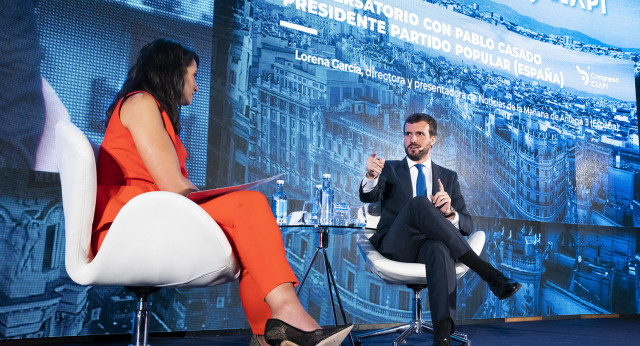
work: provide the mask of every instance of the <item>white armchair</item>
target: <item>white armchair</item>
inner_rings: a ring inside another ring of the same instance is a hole
[[[227,238],[215,221],[199,206],[182,195],[162,191],[145,193],[134,198],[123,207],[115,219],[96,256],[91,252],[91,236],[97,189],[96,172],[96,149],[82,132],[68,120],[61,120],[56,126],[56,148],[60,175],[65,223],[66,248],[65,263],[68,274],[73,281],[82,285],[111,286],[125,286],[138,295],[138,307],[135,314],[132,345],[147,345],[148,313],[146,308],[148,295],[161,287],[199,287],[216,285],[236,280],[240,274],[240,269]]]
[[[428,286],[425,265],[421,263],[408,263],[395,261],[387,258],[378,252],[368,240],[373,234],[374,230],[368,230],[358,235],[356,241],[365,259],[367,268],[381,278],[385,283],[405,285],[413,290],[414,294],[412,301],[412,320],[405,324],[371,332],[357,336],[355,344],[360,346],[362,339],[395,333],[403,333],[393,341],[393,345],[397,346],[402,343],[406,342],[406,338],[412,334],[425,332],[433,334],[433,325],[422,320],[421,291]],[[476,231],[467,238],[470,247],[479,256],[485,244],[485,233],[481,231]],[[461,278],[470,268],[457,261],[455,267],[457,280]],[[456,332],[451,336],[453,340],[469,345],[470,341],[464,333]],[[379,218],[367,213],[367,228],[375,228]]]

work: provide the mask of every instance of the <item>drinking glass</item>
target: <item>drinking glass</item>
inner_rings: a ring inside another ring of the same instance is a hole
[[[304,202],[303,207],[303,220],[304,224],[309,225],[317,225],[318,223],[318,210],[317,206],[315,202],[311,200],[309,200]]]
[[[350,210],[350,216],[351,218],[349,224],[350,226],[359,227],[365,227],[366,225],[366,216],[364,208],[366,208],[364,206],[361,206],[357,207],[352,207]]]
[[[334,204],[334,225],[341,226],[347,226],[349,225],[350,217],[350,211],[349,206],[347,203],[341,202],[343,203]]]

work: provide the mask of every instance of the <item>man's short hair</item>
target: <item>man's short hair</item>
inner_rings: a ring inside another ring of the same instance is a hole
[[[427,114],[423,113],[415,113],[407,117],[404,123],[403,128],[403,132],[407,123],[412,124],[420,122],[426,122],[429,126],[429,136],[437,136],[437,124],[435,119],[431,116]]]

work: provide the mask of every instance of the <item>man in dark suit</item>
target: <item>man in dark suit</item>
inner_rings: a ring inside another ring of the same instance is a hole
[[[435,329],[434,340],[436,345],[450,345],[450,335],[455,329],[453,321],[456,305],[456,286],[455,261],[461,261],[488,283],[492,292],[500,299],[505,299],[513,295],[522,285],[505,276],[491,265],[477,256],[463,236],[469,235],[473,230],[473,221],[466,207],[455,172],[437,165],[431,161],[430,150],[437,138],[437,124],[431,116],[421,113],[415,113],[406,118],[404,126],[404,146],[407,157],[400,161],[386,161],[374,152],[367,160],[367,171],[360,188],[360,200],[366,203],[381,202],[381,215],[378,225],[378,231],[370,239],[371,243],[386,257],[396,261],[425,263],[431,313]]]

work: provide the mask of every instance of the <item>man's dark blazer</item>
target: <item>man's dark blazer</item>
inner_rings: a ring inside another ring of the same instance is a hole
[[[413,191],[410,173],[406,157],[401,161],[396,160],[386,161],[376,186],[371,192],[364,193],[361,184],[359,193],[361,201],[365,203],[381,202],[381,216],[377,227],[378,231],[369,240],[378,250],[380,241],[390,228],[399,212],[413,197]],[[432,194],[436,193],[439,188],[438,179],[440,179],[451,200],[451,204],[459,216],[459,230],[464,235],[469,235],[473,230],[473,221],[466,208],[465,202],[461,192],[456,172],[442,167],[432,162]]]

